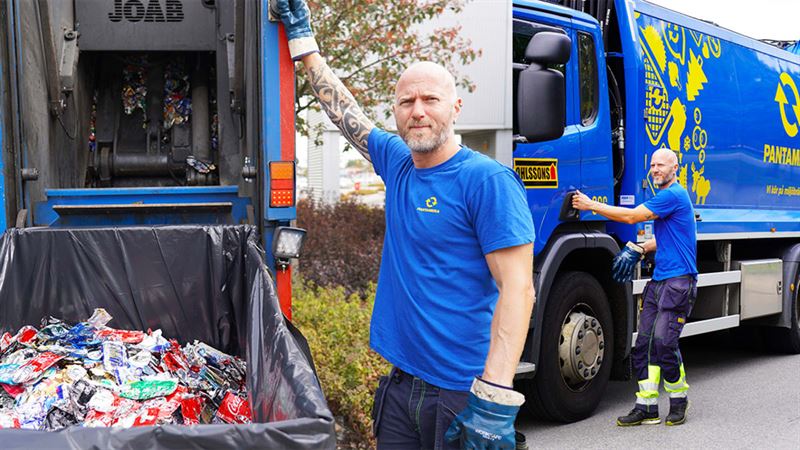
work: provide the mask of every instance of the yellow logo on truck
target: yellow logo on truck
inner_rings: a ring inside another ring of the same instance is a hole
[[[646,15],[635,15],[639,31],[641,52],[644,66],[644,130],[653,148],[668,148],[676,153],[679,163],[678,181],[684,188],[689,189],[695,194],[695,204],[704,205],[712,187],[712,181],[705,174],[706,151],[713,147],[708,133],[702,124],[701,99],[708,88],[707,64],[720,57],[722,52],[721,39]],[[645,157],[645,170],[649,167]]]
[[[775,99],[778,104],[784,128],[789,137],[793,137],[797,135],[800,121],[800,96],[796,85],[790,75],[785,72],[781,72],[776,94]],[[787,115],[787,107],[789,104],[795,118],[791,119],[791,113]],[[785,88],[788,88],[793,97],[791,102],[787,96]]]
[[[516,158],[514,161],[514,170],[522,180],[526,189],[551,188],[558,188],[558,173],[557,169],[558,159],[528,158]]]

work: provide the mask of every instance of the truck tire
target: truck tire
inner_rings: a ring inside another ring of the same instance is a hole
[[[791,354],[800,354],[800,273],[795,278],[795,284],[794,297],[791,303],[790,320],[790,328],[769,328],[763,329],[764,333],[764,341],[766,345],[770,350]]]
[[[599,282],[588,273],[574,271],[561,274],[554,282],[544,314],[539,362],[535,377],[531,380],[520,380],[519,387],[526,396],[527,409],[536,416],[544,419],[570,423],[584,419],[593,413],[606,390],[613,360],[614,337],[612,317],[607,297]]]

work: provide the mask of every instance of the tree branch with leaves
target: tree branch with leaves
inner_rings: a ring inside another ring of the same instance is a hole
[[[315,35],[321,50],[329,65],[352,93],[365,113],[378,123],[389,117],[376,117],[379,105],[390,105],[394,99],[394,86],[402,72],[410,63],[426,60],[441,64],[454,74],[458,86],[472,93],[476,85],[467,77],[458,73],[457,66],[471,63],[481,55],[481,50],[471,48],[471,41],[461,36],[461,26],[441,27],[429,32],[419,25],[432,20],[448,12],[460,13],[468,0],[396,0],[389,2],[382,0],[307,0],[312,16]],[[298,114],[297,127],[302,134],[313,134],[299,113],[309,109],[319,111],[319,105],[303,72],[297,71],[295,109]]]

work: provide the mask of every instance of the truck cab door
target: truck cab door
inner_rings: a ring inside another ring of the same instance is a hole
[[[593,199],[601,203],[614,204],[613,160],[611,150],[611,130],[607,81],[603,46],[603,42],[596,23],[575,19],[573,25],[575,34],[573,59],[576,72],[577,95],[573,96],[574,108],[578,116],[576,126],[580,136],[580,144],[581,152],[579,189]],[[581,214],[582,220],[606,220],[594,212],[588,211]]]
[[[575,57],[570,57],[566,64],[548,65],[547,67],[561,72],[564,76],[566,95],[566,109],[565,128],[562,136],[556,139],[537,142],[526,142],[519,138],[520,126],[517,108],[517,91],[520,73],[528,67],[529,63],[525,58],[525,51],[532,37],[538,32],[556,32],[566,34],[572,41],[572,55],[575,55],[575,38],[570,19],[541,11],[534,11],[515,8],[513,26],[513,94],[514,102],[513,127],[515,138],[515,147],[513,153],[514,169],[523,181],[536,230],[535,254],[543,249],[551,233],[559,223],[559,212],[566,192],[578,188],[581,181],[581,143],[578,113],[574,99],[577,91]]]

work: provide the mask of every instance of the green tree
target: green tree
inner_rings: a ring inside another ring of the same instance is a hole
[[[418,24],[434,19],[447,11],[460,12],[468,0],[307,0],[312,16],[314,31],[322,53],[331,67],[351,91],[368,116],[379,122],[387,117],[376,117],[376,106],[389,105],[393,100],[395,83],[406,66],[414,61],[429,60],[443,65],[453,73],[460,87],[472,92],[475,86],[468,78],[457,73],[456,64],[469,64],[481,55],[481,50],[471,49],[471,41],[460,35],[461,26],[435,28],[431,33],[420,32]],[[304,73],[299,71],[296,83],[296,113],[311,108],[318,110],[319,106],[312,92]],[[298,128],[305,133],[309,133],[302,118],[298,115]]]

